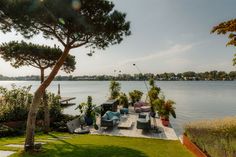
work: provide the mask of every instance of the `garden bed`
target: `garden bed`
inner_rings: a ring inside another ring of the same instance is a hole
[[[198,146],[193,143],[186,135],[183,135],[183,145],[186,146],[187,149],[189,150],[198,157],[209,157],[199,148],[198,147]]]
[[[190,140],[200,148],[203,152],[207,152],[207,156],[208,155],[212,157],[236,157],[236,117],[225,117],[227,118],[211,120],[207,120],[192,122],[186,125],[185,128],[185,133]],[[192,149],[195,150],[197,149]]]

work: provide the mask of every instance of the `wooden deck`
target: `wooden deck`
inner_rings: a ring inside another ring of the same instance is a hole
[[[72,100],[76,99],[76,97],[61,97],[60,99],[60,103],[67,103]]]
[[[74,103],[69,101],[76,99],[76,97],[61,97],[60,99],[60,103],[62,107],[66,107],[71,106],[76,104]]]
[[[127,118],[130,119],[128,120],[133,122],[133,123],[132,127],[130,129],[126,129],[118,128],[118,126],[116,126],[112,128],[107,128],[99,127],[99,130],[95,130],[94,128],[90,127],[91,134],[100,134],[104,135],[121,136],[136,137],[149,138],[153,138],[171,140],[178,140],[178,138],[174,130],[171,126],[167,127],[163,126],[159,118],[151,118],[152,127],[153,126],[155,126],[155,129],[152,129],[148,131],[144,131],[140,129],[137,129],[136,126],[138,117],[138,113],[135,113],[131,107],[130,110],[129,108],[130,113]],[[100,118],[99,117],[97,121],[97,122],[99,126],[100,120]]]

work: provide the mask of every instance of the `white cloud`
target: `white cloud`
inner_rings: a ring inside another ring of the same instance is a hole
[[[119,63],[119,67],[120,66],[132,63],[142,62],[156,59],[160,60],[162,59],[169,58],[169,59],[174,57],[191,49],[192,49],[193,45],[194,44],[189,44],[183,45],[177,44],[173,46],[168,49],[159,51],[155,53],[150,54],[145,56],[129,59],[123,61]]]

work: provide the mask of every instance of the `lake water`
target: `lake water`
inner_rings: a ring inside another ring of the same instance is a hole
[[[236,116],[236,81],[159,81],[161,82],[156,82],[159,87],[161,87],[162,91],[166,96],[167,99],[173,99],[176,103],[176,109],[177,119],[171,119],[171,122],[176,131],[179,136],[183,131],[183,125],[188,122],[194,120],[205,119],[218,118],[226,116]],[[104,102],[108,98],[109,92],[109,81],[54,81],[47,90],[57,93],[57,87],[60,82],[61,88],[61,95],[64,96],[76,97],[75,103],[78,104],[82,102],[86,102],[87,98],[89,95],[93,97],[93,102],[98,105]],[[126,92],[126,93],[135,89],[142,91],[147,94],[147,90],[143,81],[120,81],[122,89],[122,92]],[[12,82],[18,86],[23,86],[32,85],[32,93],[40,83],[36,81],[1,81],[0,85],[8,88],[11,87]],[[72,106],[65,109],[64,112],[70,114],[76,115],[77,111],[73,109],[77,106]]]

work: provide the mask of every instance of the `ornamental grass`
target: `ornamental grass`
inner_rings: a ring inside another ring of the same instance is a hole
[[[185,125],[185,133],[190,139],[193,142],[201,149],[209,155],[209,156],[214,157],[236,157],[236,117],[227,117],[222,119],[208,120],[203,120],[199,121],[191,122]]]

